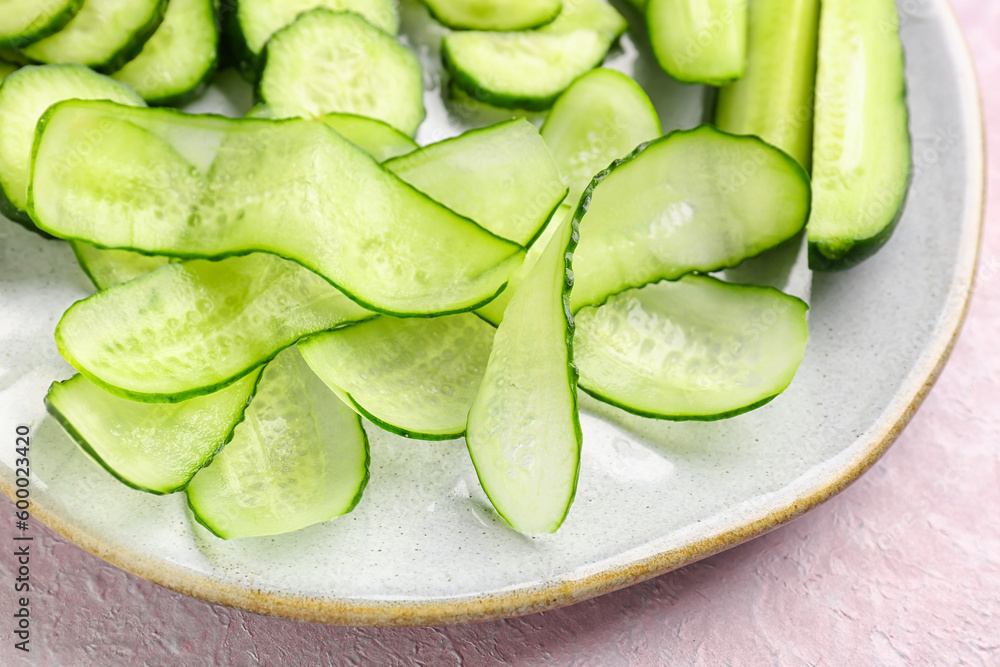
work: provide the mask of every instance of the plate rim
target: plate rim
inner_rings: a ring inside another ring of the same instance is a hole
[[[570,605],[653,578],[754,539],[799,517],[843,491],[881,458],[913,417],[941,373],[962,330],[975,287],[985,217],[986,161],[984,117],[976,66],[952,5],[948,0],[935,0],[947,43],[959,66],[958,80],[966,126],[980,137],[970,136],[965,189],[969,204],[960,229],[974,234],[960,251],[950,293],[958,289],[957,299],[947,299],[943,321],[924,354],[890,404],[877,429],[867,436],[868,442],[846,460],[783,507],[687,545],[625,562],[570,580],[566,579],[538,586],[520,586],[494,594],[421,601],[353,601],[330,598],[317,598],[259,590],[221,582],[182,567],[177,567],[105,543],[43,505],[32,502],[32,515],[75,545],[125,571],[169,589],[201,600],[266,615],[341,626],[432,626],[483,621],[519,616]],[[0,478],[0,491],[13,500],[15,490],[6,478]]]

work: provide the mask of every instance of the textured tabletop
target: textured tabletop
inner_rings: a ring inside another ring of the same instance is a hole
[[[636,586],[567,608],[511,620],[430,629],[386,629],[326,627],[266,617],[200,602],[127,574],[39,526],[32,561],[32,651],[29,658],[12,649],[14,557],[0,554],[0,665],[264,665],[417,664],[421,665],[564,664],[602,666],[672,664],[734,665],[945,664],[1000,665],[1000,347],[1000,162],[989,164],[987,210],[979,276],[968,319],[949,364],[918,414],[886,456],[849,489],[799,520],[747,544]],[[968,37],[981,79],[990,157],[1000,156],[1000,3],[996,0],[952,0]],[[0,521],[0,540],[10,545],[11,524]],[[0,515],[11,516],[11,502],[1,499]],[[924,0],[908,0],[917,9]]]

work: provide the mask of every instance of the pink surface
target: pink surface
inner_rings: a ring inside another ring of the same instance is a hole
[[[420,664],[434,665],[539,664],[608,665],[683,664],[945,664],[1000,665],[1000,359],[996,344],[1000,319],[1000,164],[992,164],[979,281],[964,332],[944,373],[916,417],[887,455],[853,487],[798,521],[741,547],[628,589],[567,608],[511,620],[433,629],[364,629],[329,627],[270,618],[208,604],[158,587],[99,560],[37,524],[31,575],[37,586],[32,598],[33,632],[30,660],[11,648],[14,560],[5,547],[0,557],[0,665],[93,665]],[[990,156],[1000,156],[1000,4],[994,0],[953,0],[976,58],[983,89]],[[9,546],[13,526],[0,521],[0,541]],[[14,508],[3,498],[0,515],[10,518]]]

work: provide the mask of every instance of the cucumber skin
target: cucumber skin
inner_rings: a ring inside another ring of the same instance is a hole
[[[560,90],[551,95],[542,97],[511,95],[493,92],[480,86],[474,77],[458,67],[451,56],[447,41],[443,39],[441,50],[442,61],[446,69],[451,75],[457,85],[477,101],[496,107],[535,112],[542,112],[551,108],[565,90]],[[589,66],[588,71],[599,67],[607,57],[607,50],[598,60]],[[611,42],[609,49],[615,43]]]
[[[61,13],[54,16],[47,25],[43,26],[31,33],[22,33],[16,36],[0,39],[0,49],[15,49],[26,46],[52,35],[61,30],[77,13],[83,4],[83,0],[72,0]]]
[[[236,68],[244,79],[254,86],[256,95],[256,87],[263,69],[262,56],[266,48],[256,57],[250,49],[240,28],[238,16],[239,10],[239,0],[227,1],[221,12],[222,34],[228,44],[230,55],[235,62]]]
[[[407,430],[384,421],[373,415],[358,403],[350,393],[342,390],[343,396],[350,407],[366,419],[370,421],[381,429],[396,435],[409,439],[425,441],[444,441],[456,439],[461,437],[465,434],[465,430],[460,431],[452,434],[430,434]]]
[[[146,42],[153,34],[162,22],[166,12],[168,0],[157,0],[154,10],[146,24],[133,33],[131,37],[124,46],[103,62],[89,65],[93,69],[101,73],[110,74],[120,69],[139,54]]]
[[[122,477],[98,455],[85,439],[50,401],[47,394],[44,400],[47,411],[63,428],[86,454],[117,480],[130,488],[155,495],[165,495],[183,490],[198,471],[193,473],[184,484],[170,490],[164,491],[153,490],[134,483]],[[239,417],[233,424],[227,434],[212,453],[198,469],[199,470],[209,465],[217,454],[235,437],[235,428],[245,420],[246,410],[256,393],[263,373],[261,371],[251,391],[250,398]],[[52,389],[57,383],[53,383],[48,391],[51,393]]]
[[[795,166],[793,171],[799,173],[802,180],[809,185],[807,192],[808,200],[806,210],[806,218],[800,228],[780,242],[786,241],[801,232],[811,212],[812,198],[812,191],[810,178],[797,160],[778,148],[772,146],[759,137],[752,135],[736,135],[719,129],[709,124],[705,124],[689,130],[675,130],[657,139],[640,144],[632,153],[611,163],[609,167],[597,174],[582,194],[578,210],[583,209],[584,213],[589,206],[593,192],[597,185],[613,172],[618,167],[631,161],[639,156],[649,147],[659,142],[666,141],[676,134],[687,134],[704,130],[706,128],[719,134],[728,136],[739,140],[756,142],[776,151],[790,164]],[[621,290],[607,294],[600,302],[581,304],[576,311],[586,307],[596,307],[601,305],[611,297],[631,289],[635,289],[639,286],[624,286]],[[702,271],[700,273],[711,273],[735,267],[758,255],[752,255],[741,259],[733,264],[726,264]],[[659,277],[649,282],[654,282],[668,278]],[[766,252],[769,248],[761,251]]]
[[[463,25],[450,23],[434,11],[429,3],[423,2],[424,5],[433,19],[447,28],[451,30],[473,30],[487,32],[508,32],[530,30],[540,28],[551,23],[559,16],[562,11],[562,6],[553,14],[542,21],[513,28],[502,30],[492,30],[481,28],[472,28]]]
[[[360,502],[371,477],[370,467],[371,463],[370,448],[370,442],[367,432],[364,428],[360,416],[357,416],[358,424],[361,432],[365,450],[364,476],[359,486],[358,491],[348,509],[339,516],[345,516],[354,510]],[[205,520],[201,516],[192,504],[189,494],[185,494],[186,504],[197,523],[210,532],[214,536],[227,541],[229,538],[221,534]],[[235,427],[233,431],[235,434]]]

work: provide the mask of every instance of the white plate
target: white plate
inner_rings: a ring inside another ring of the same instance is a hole
[[[14,426],[30,424],[33,515],[86,549],[137,575],[195,596],[256,611],[343,624],[435,624],[513,615],[567,604],[653,576],[749,539],[802,513],[848,485],[885,451],[917,406],[944,363],[962,319],[972,283],[981,221],[983,166],[981,126],[974,74],[955,22],[943,0],[927,0],[902,6],[916,175],[906,212],[895,236],[879,255],[847,273],[816,276],[812,286],[811,339],[805,362],[789,391],[764,408],[731,420],[712,423],[665,423],[629,416],[583,397],[584,456],[577,500],[564,527],[554,537],[526,538],[502,526],[482,493],[462,441],[431,443],[408,441],[372,428],[372,478],[360,507],[346,517],[285,536],[222,542],[194,523],[181,495],[154,497],[122,486],[80,452],[45,412],[42,399],[51,381],[71,375],[52,342],[54,326],[66,307],[91,291],[65,243],[44,240],[10,223],[0,226],[0,488],[13,497]],[[657,103],[666,129],[697,124],[702,114],[703,90],[670,82],[628,38],[610,64],[635,75]],[[433,34],[410,39],[428,64],[428,118],[418,138],[423,144],[486,120],[462,106],[442,104]],[[234,114],[249,105],[248,90],[227,77],[195,107]],[[404,0],[405,25],[416,26],[424,10]]]

